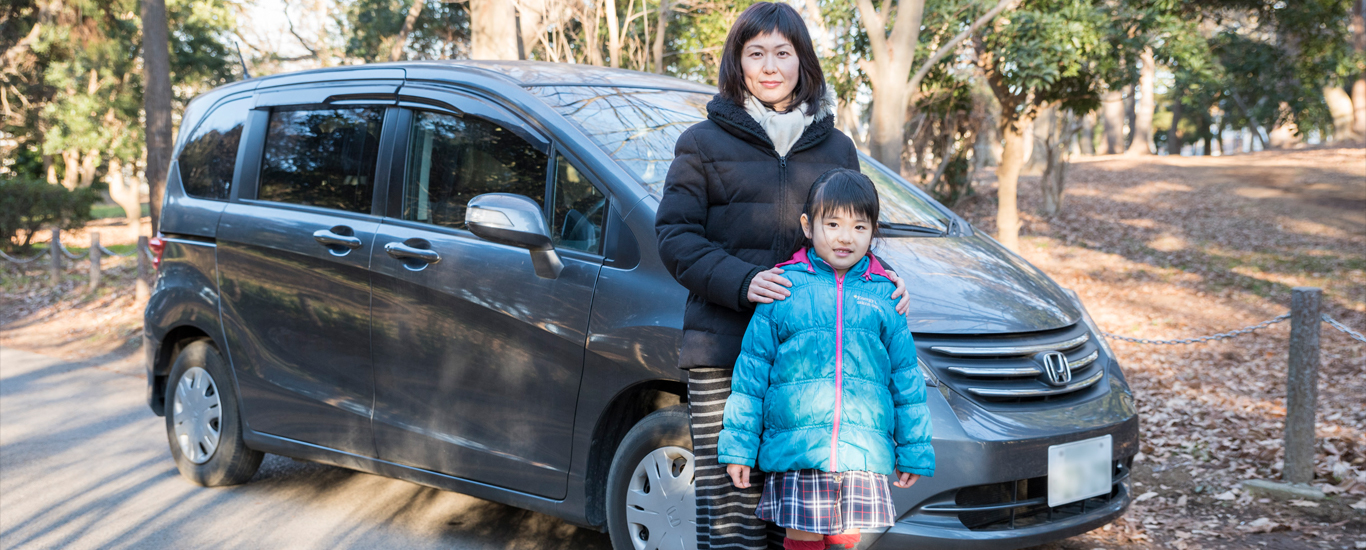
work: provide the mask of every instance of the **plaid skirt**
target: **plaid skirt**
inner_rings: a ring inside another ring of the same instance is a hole
[[[894,522],[895,508],[891,494],[887,476],[871,472],[859,471],[832,473],[810,469],[768,475],[756,512],[757,517],[785,528],[830,535],[843,533],[853,529],[871,529],[891,526]]]

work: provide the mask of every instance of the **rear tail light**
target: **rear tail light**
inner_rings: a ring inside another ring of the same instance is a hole
[[[166,244],[165,240],[159,236],[157,237],[152,237],[148,242],[148,247],[152,254],[152,259],[153,267],[159,270]]]

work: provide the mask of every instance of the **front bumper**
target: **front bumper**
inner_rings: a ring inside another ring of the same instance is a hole
[[[939,392],[946,400],[930,399],[935,423],[936,476],[922,479],[910,490],[893,489],[899,516],[897,523],[880,534],[868,533],[872,549],[889,550],[920,548],[1009,550],[1047,543],[1096,529],[1123,515],[1132,500],[1130,468],[1138,449],[1138,418],[1131,407],[1127,389],[1111,376],[1112,391],[1090,404],[1009,415],[986,413],[952,391]],[[1054,508],[1047,507],[1048,447],[1107,435],[1112,437],[1112,481],[1110,494]],[[1039,428],[1051,428],[1051,434]]]
[[[969,530],[954,516],[933,517],[918,513],[904,518],[884,533],[871,548],[878,550],[890,550],[920,548],[932,548],[944,550],[1010,550],[1038,545],[1081,534],[1098,528],[1122,516],[1131,502],[1130,481],[1126,479],[1118,484],[1108,503],[1080,514],[1012,529]]]

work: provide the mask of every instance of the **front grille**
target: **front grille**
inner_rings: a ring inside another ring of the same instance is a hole
[[[1029,527],[1070,518],[1100,509],[1121,496],[1125,490],[1122,482],[1129,477],[1129,464],[1116,460],[1112,467],[1112,486],[1111,493],[1055,507],[1047,506],[1048,488],[1047,477],[1041,477],[968,487],[958,489],[953,504],[936,504],[923,507],[919,512],[942,515],[956,515],[967,529],[978,531],[1007,530]]]
[[[915,334],[918,353],[925,359],[941,382],[963,395],[986,404],[1007,404],[1041,402],[1073,402],[1088,399],[1104,392],[1105,371],[1098,343],[1084,324],[1079,323],[1062,329],[1032,333],[982,336]],[[1047,371],[1043,355],[1056,350],[1065,356],[1071,375],[1069,380],[1054,380]]]

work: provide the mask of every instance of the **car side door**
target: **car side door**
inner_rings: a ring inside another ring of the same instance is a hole
[[[423,101],[402,111],[399,126],[409,128],[394,141],[397,160],[392,168],[388,215],[378,230],[372,263],[374,285],[375,437],[381,459],[551,498],[565,497],[575,411],[593,290],[602,262],[600,247],[607,196],[580,175],[532,126],[493,103],[447,89],[404,87],[404,98]],[[511,193],[541,205],[563,266],[554,278],[538,277],[527,249],[492,242],[474,235],[464,220],[469,200],[485,193]],[[556,181],[576,178],[557,195]]]
[[[252,135],[259,136],[244,153],[244,181],[219,221],[217,251],[225,333],[239,384],[245,423],[253,431],[365,456],[375,456],[371,419],[374,394],[370,341],[370,254],[380,222],[375,197],[383,198],[379,162],[385,121],[392,118],[398,81],[288,88],[259,95],[250,120]],[[377,98],[356,102],[332,100],[340,93],[355,93]]]

